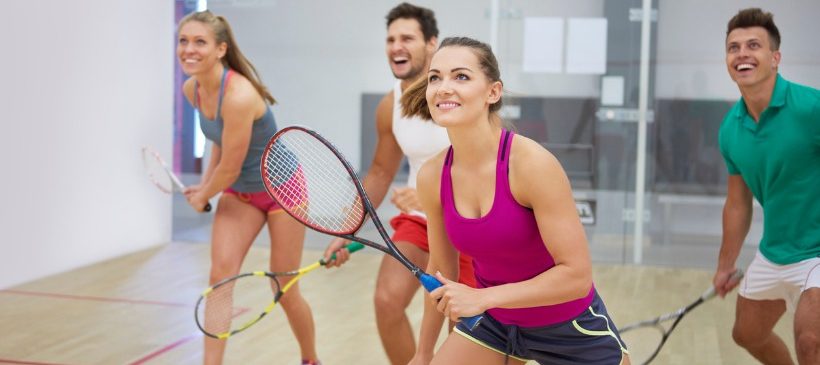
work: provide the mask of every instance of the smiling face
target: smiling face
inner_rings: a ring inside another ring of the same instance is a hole
[[[752,87],[771,80],[776,77],[777,71],[781,56],[779,50],[773,50],[768,32],[762,27],[751,27],[747,28],[736,28],[727,35],[726,44],[726,64],[730,77],[742,88]]]
[[[426,92],[426,99],[432,118],[436,123],[445,127],[453,126],[479,120],[489,120],[489,107],[500,100],[502,87],[501,82],[489,80],[482,69],[479,60],[474,51],[467,47],[457,46],[443,47],[433,56],[428,74],[428,82]]]
[[[198,21],[188,21],[179,28],[177,51],[177,55],[183,72],[189,76],[206,72],[222,61],[221,58],[225,55],[227,48],[227,44],[223,42],[218,44],[213,31],[208,25]]]
[[[408,80],[412,80],[418,77],[424,73],[428,57],[435,49],[436,42],[436,38],[432,37],[429,41],[425,41],[420,25],[417,20],[409,18],[398,18],[391,23],[388,27],[386,42],[386,53],[391,70],[393,74],[397,79]]]

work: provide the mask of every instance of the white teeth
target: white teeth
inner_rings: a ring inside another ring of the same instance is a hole
[[[751,64],[745,63],[744,64],[740,64],[736,66],[736,70],[741,71],[742,71],[754,68],[755,67]]]
[[[392,61],[397,62],[403,62],[408,60],[408,58],[404,57],[397,57],[392,59],[394,60]]]
[[[451,109],[459,106],[459,104],[452,102],[444,102],[446,103],[442,103],[438,104],[438,107],[444,109]]]

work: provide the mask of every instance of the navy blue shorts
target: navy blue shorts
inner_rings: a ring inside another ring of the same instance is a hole
[[[534,360],[540,364],[571,365],[581,364],[598,365],[615,365],[620,364],[624,355],[627,351],[617,329],[610,318],[603,302],[596,291],[589,307],[572,321],[540,327],[522,327],[502,324],[485,313],[484,318],[475,329],[471,330],[463,322],[459,322],[455,329],[457,333],[482,346],[522,361]]]

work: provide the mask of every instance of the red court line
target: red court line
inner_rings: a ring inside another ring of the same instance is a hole
[[[111,298],[50,293],[36,292],[17,290],[0,290],[0,294],[13,294],[66,299],[129,303],[134,304],[142,304],[177,307],[191,307],[192,305],[180,303],[139,300],[135,300],[122,298]],[[141,365],[157,357],[182,345],[202,336],[201,333],[198,332],[182,338],[151,353],[129,364],[130,365]],[[62,365],[60,364],[18,361],[14,360],[0,359],[0,364],[41,365]],[[234,318],[250,310],[250,308],[235,308],[239,311],[233,316]]]
[[[64,294],[37,292],[18,290],[9,289],[5,290],[0,290],[0,294],[6,293],[13,294],[33,296],[39,296],[53,298],[68,299],[83,300],[107,302],[115,302],[135,304],[140,304],[175,307],[192,307],[192,304],[171,302],[167,302],[143,300],[138,300],[123,298],[113,298],[89,296],[84,296]]]
[[[10,364],[31,365],[60,365],[62,364],[47,363],[37,362],[21,361],[4,359],[0,359],[0,364]]]
[[[176,341],[157,350],[129,364],[130,365],[140,365],[145,363],[169,351],[202,336],[200,334],[196,333]]]

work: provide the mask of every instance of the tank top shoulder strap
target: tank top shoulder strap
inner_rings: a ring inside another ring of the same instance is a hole
[[[194,105],[193,105],[195,109],[199,109],[199,85],[198,81],[195,80],[194,96]]]
[[[221,106],[222,101],[224,92],[226,85],[229,80],[231,75],[234,74],[232,70],[226,67],[223,72],[218,99],[217,108],[215,116],[215,120],[220,118]],[[198,81],[195,80],[194,99],[194,108],[198,109],[200,108],[199,85]]]
[[[502,128],[502,133],[499,143],[499,145],[496,168],[496,188],[507,187],[508,183],[509,162],[510,146],[511,146],[514,133]]]
[[[221,119],[221,106],[226,86],[233,72],[232,70],[226,67],[223,73],[220,89],[218,96],[218,100],[216,112],[215,116],[215,120]]]
[[[452,164],[453,154],[453,150],[452,146],[449,146],[447,152],[442,168],[442,172],[440,182],[440,201],[443,207],[447,207],[452,206],[453,202],[453,197],[450,170]]]

